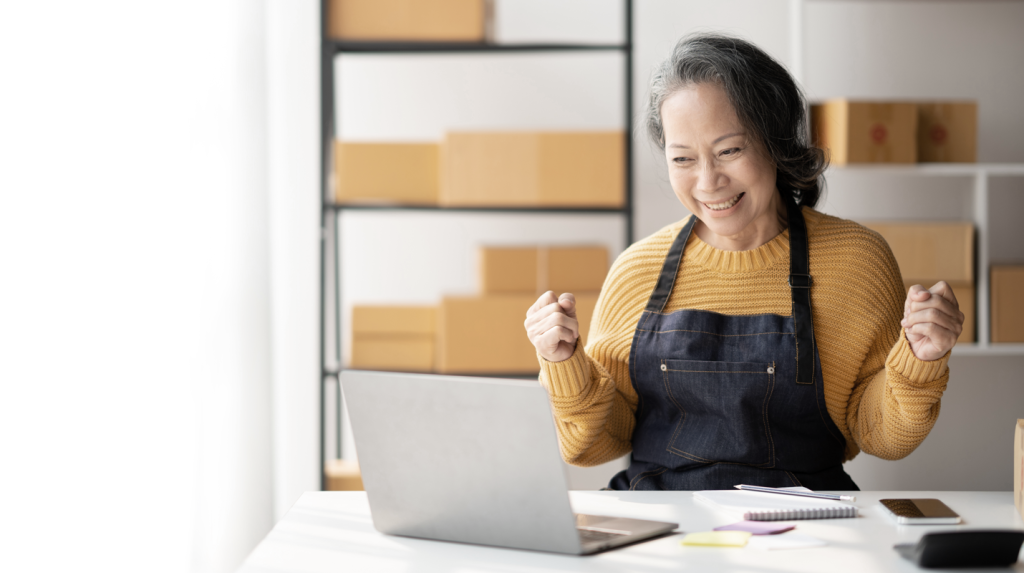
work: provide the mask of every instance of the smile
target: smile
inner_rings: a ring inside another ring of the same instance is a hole
[[[744,192],[737,195],[726,201],[719,203],[702,203],[705,207],[711,210],[718,211],[725,210],[730,208],[734,206],[746,193]]]

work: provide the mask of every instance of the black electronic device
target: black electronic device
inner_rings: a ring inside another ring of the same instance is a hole
[[[938,499],[881,499],[880,502],[890,515],[897,523],[909,525],[920,524],[959,524],[961,520],[960,516]]]
[[[962,568],[985,567],[1005,567],[1017,562],[1019,552],[1024,541],[1024,531],[1014,530],[971,530],[965,531],[936,532],[925,534],[918,543],[898,544],[893,547],[903,557],[924,568]]]

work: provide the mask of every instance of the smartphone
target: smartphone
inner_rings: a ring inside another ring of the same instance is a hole
[[[959,515],[938,499],[881,499],[880,502],[897,523],[910,525],[921,524],[958,524],[962,521]]]

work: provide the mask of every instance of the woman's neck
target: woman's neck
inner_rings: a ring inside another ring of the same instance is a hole
[[[748,251],[753,250],[765,244],[781,233],[788,225],[787,211],[780,197],[776,196],[777,200],[773,202],[775,207],[765,216],[754,220],[738,234],[730,236],[715,234],[699,219],[694,226],[694,231],[700,239],[715,249],[726,251]]]

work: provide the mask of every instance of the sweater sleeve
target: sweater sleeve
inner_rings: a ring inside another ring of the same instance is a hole
[[[853,438],[861,450],[884,459],[893,460],[904,458],[916,449],[929,433],[938,418],[941,398],[949,379],[948,360],[950,353],[934,361],[922,361],[915,356],[900,324],[905,297],[898,267],[887,245],[883,244],[883,259],[887,268],[879,269],[883,275],[891,278],[883,296],[887,301],[870,309],[878,314],[878,331],[850,396],[847,412],[847,423]]]
[[[573,355],[562,362],[550,362],[538,356],[541,365],[540,382],[548,390],[558,431],[562,457],[569,463],[579,466],[595,466],[615,459],[630,452],[637,400],[629,375],[628,359],[634,329],[644,302],[644,293],[649,294],[654,284],[647,285],[648,280],[638,279],[636,270],[635,255],[628,251],[612,266],[595,308],[585,349],[578,345]]]
[[[631,451],[631,437],[635,421],[636,396],[631,387],[625,392],[619,390],[619,384],[601,364],[592,358],[582,349],[577,349],[573,356],[562,362],[552,363],[542,359],[541,383],[548,389],[558,430],[561,453],[566,462],[579,466],[595,466],[618,458]]]
[[[939,415],[941,398],[948,382],[949,374],[947,365],[949,353],[935,361],[921,361],[915,357],[905,335],[901,336],[886,358],[884,368],[856,384],[852,394],[848,411],[848,424],[860,450],[884,459],[893,460],[904,458],[916,449],[932,429]]]

